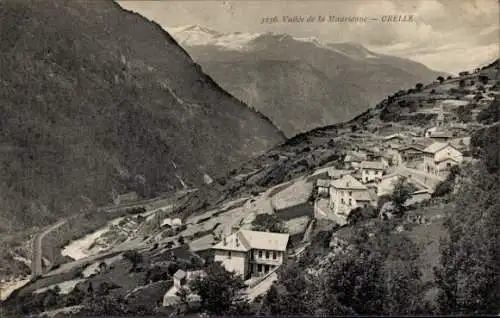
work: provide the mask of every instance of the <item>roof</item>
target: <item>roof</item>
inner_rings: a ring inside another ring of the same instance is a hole
[[[382,137],[383,140],[390,140],[395,138],[402,139],[404,138],[401,134],[397,133],[392,134],[387,136]]]
[[[449,146],[457,150],[456,148],[449,143],[447,142],[435,142],[423,150],[426,152],[431,153],[435,153],[443,149],[448,146]]]
[[[317,186],[322,187],[329,187],[330,185],[331,180],[319,179],[317,181]]]
[[[361,168],[364,169],[385,170],[384,169],[383,165],[381,162],[375,161],[365,161],[361,162]]]
[[[257,249],[279,251],[286,251],[289,238],[289,234],[246,230],[241,230],[225,238],[227,243],[225,245],[223,240],[211,248],[215,249],[237,251],[247,251],[251,249]]]
[[[336,188],[341,189],[347,189],[362,190],[366,190],[367,188],[357,180],[353,177],[350,175],[345,175],[340,178],[331,182],[331,185]]]
[[[362,161],[362,159],[358,157],[351,155],[346,155],[344,159],[344,162],[358,162]]]
[[[372,197],[371,197],[369,192],[367,191],[363,191],[361,192],[357,192],[353,193],[353,196],[356,201],[372,201]]]
[[[335,169],[337,170],[329,170],[328,173],[329,177],[333,179],[336,179],[348,174],[352,173],[352,171],[348,170],[341,170]]]
[[[440,163],[448,161],[452,161],[458,164],[459,163],[461,163],[456,159],[451,157],[447,157],[440,160],[437,160],[436,163]]]
[[[451,138],[452,136],[453,135],[449,132],[441,131],[435,131],[430,134],[430,138]]]
[[[180,269],[178,270],[177,270],[173,276],[175,278],[180,280],[181,279],[185,278],[186,276],[186,272],[184,270]]]
[[[424,149],[419,145],[409,145],[401,147],[398,150],[399,152],[407,150],[412,149],[416,150],[420,152],[424,152]]]

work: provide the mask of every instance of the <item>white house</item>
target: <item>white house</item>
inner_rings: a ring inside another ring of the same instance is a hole
[[[256,231],[244,230],[240,230],[222,239],[222,241],[212,247],[215,253],[214,261],[219,261],[228,270],[240,275],[245,279],[251,276],[260,276],[268,273],[283,264],[286,258],[286,250],[289,238],[289,234]]]
[[[448,142],[435,142],[423,150],[426,152],[424,159],[424,166],[427,173],[432,173],[437,174],[441,172],[449,170],[452,166],[460,164],[463,160],[463,156],[462,152]]]
[[[330,210],[335,214],[348,215],[350,211],[360,206],[376,205],[367,187],[350,175],[347,175],[331,182],[330,191]]]
[[[191,292],[189,286],[189,282],[194,280],[199,277],[203,277],[207,275],[204,270],[191,271],[184,271],[180,269],[173,274],[173,285],[165,294],[163,298],[163,306],[166,307],[175,305],[179,303],[181,299],[177,294],[181,289],[185,289],[188,293],[188,302],[192,302],[199,301],[199,296]]]
[[[329,189],[331,180],[327,179],[319,179],[316,181],[317,191],[319,196],[328,196],[329,194]]]
[[[382,162],[372,161],[363,161],[360,165],[362,175],[361,178],[363,183],[367,183],[371,181],[381,179],[382,176],[384,171],[384,166]]]

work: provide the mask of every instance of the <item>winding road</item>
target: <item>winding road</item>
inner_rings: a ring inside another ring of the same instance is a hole
[[[43,231],[34,235],[32,242],[32,278],[36,278],[43,274],[42,255],[42,241],[45,236],[63,225],[67,223],[67,220],[62,220],[47,228]]]
[[[64,225],[71,219],[78,215],[76,215],[60,221],[46,228],[39,233],[35,234],[32,240],[32,279],[36,279],[43,274],[43,268],[42,259],[43,255],[42,250],[42,243],[43,239],[46,235]],[[104,212],[111,213],[117,210],[126,208],[145,207],[148,209],[152,209],[159,210],[153,206],[158,203],[163,206],[168,203],[163,201],[177,200],[183,196],[198,190],[195,188],[192,189],[180,190],[174,194],[164,195],[155,198],[132,202],[119,205],[116,205],[98,208],[98,212]],[[142,248],[143,244],[138,244],[136,248]],[[113,251],[121,250],[118,248]],[[78,260],[82,262],[86,260]],[[68,264],[71,265],[73,261]]]

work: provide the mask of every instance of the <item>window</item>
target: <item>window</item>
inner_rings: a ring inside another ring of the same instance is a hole
[[[345,202],[343,198],[341,198],[341,204],[344,204]]]
[[[276,259],[277,257],[277,253],[275,252],[273,252],[273,259]]]
[[[259,258],[262,258],[262,252],[260,249],[258,254]]]
[[[258,269],[257,270],[258,272],[262,272],[262,264],[258,264]]]
[[[349,191],[349,196],[352,196],[352,191]]]
[[[228,259],[231,259],[231,251],[228,251]]]
[[[266,259],[269,259],[270,257],[270,252],[268,251],[266,251]]]
[[[352,205],[352,200],[353,199],[349,198],[349,205]]]

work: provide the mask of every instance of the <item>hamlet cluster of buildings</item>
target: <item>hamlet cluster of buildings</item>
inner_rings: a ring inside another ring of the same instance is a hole
[[[441,110],[429,127],[410,129],[384,136],[365,135],[352,133],[359,141],[353,142],[354,146],[345,153],[342,167],[337,166],[318,169],[310,177],[314,185],[314,204],[311,212],[315,219],[329,219],[341,225],[346,223],[348,215],[356,208],[378,207],[381,197],[390,196],[393,192],[396,184],[402,179],[412,185],[413,190],[411,198],[404,204],[408,206],[430,199],[439,184],[444,181],[452,168],[469,159],[470,133],[474,123],[464,124],[445,116],[446,107],[441,104]],[[235,273],[244,279],[255,277],[266,277],[278,269],[288,257],[287,250],[289,239],[289,234],[245,230],[240,228],[227,235],[211,248],[215,261],[220,262],[227,270]],[[173,276],[176,282],[169,293],[178,289],[191,277],[203,274],[198,272],[190,273],[181,272]],[[450,100],[455,108],[463,104]]]
[[[316,181],[318,197],[314,206],[314,213],[316,218],[322,218],[331,219],[342,224],[351,211],[359,207],[377,206],[378,200],[381,196],[392,194],[395,185],[401,178],[405,178],[416,190],[408,204],[412,204],[430,198],[438,184],[444,180],[452,167],[460,164],[464,159],[464,153],[468,152],[469,138],[465,136],[454,138],[451,132],[444,130],[435,130],[434,132],[420,137],[409,134],[394,134],[380,138],[358,147],[348,152],[345,157],[343,171],[333,168]]]

